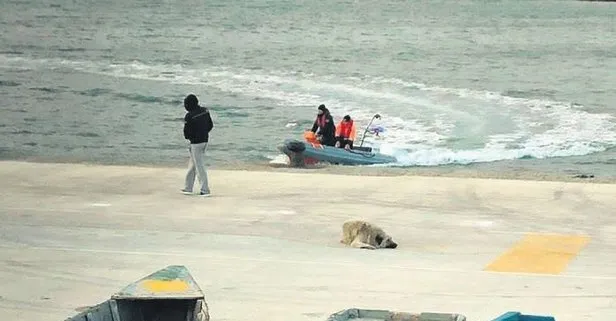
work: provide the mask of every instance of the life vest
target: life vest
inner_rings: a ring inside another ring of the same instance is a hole
[[[304,134],[304,138],[307,142],[312,143],[318,143],[318,141],[315,134],[311,131],[305,131]]]
[[[336,137],[342,137],[342,138],[354,141],[355,140],[356,132],[353,120],[347,122],[341,121],[337,127],[336,128]]]
[[[319,128],[324,128],[326,124],[327,120],[327,117],[326,113],[322,113],[324,114],[317,116],[317,117],[316,121]]]

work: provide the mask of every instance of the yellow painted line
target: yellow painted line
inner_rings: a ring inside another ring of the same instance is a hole
[[[547,234],[536,234],[528,234],[520,241],[494,261],[485,267],[485,271],[527,273],[550,274],[558,274],[565,270],[570,261],[583,249],[590,240],[590,237],[584,236]]]
[[[143,284],[145,288],[152,292],[182,292],[187,291],[189,287],[187,283],[183,281],[179,280],[166,281],[160,280],[146,280]]]

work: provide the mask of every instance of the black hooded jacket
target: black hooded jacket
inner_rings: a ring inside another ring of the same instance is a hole
[[[207,108],[199,106],[196,97],[192,98],[190,94],[185,100],[185,107],[188,112],[185,116],[184,121],[184,138],[190,141],[191,144],[196,144],[208,142],[209,138],[209,133],[214,127],[209,110]]]
[[[335,133],[336,129],[333,118],[328,109],[323,105],[319,105],[318,109],[323,111],[323,115],[319,115],[313,124],[311,131],[316,133],[319,129],[319,135],[322,135],[322,139],[321,144],[329,146],[335,146]],[[323,127],[319,126],[319,118],[323,118],[324,123],[325,123]]]

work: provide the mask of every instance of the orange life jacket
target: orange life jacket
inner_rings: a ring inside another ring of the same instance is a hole
[[[354,141],[356,136],[356,132],[353,120],[347,121],[349,122],[341,121],[339,124],[336,128],[336,137],[342,137],[342,138]]]
[[[314,132],[310,131],[305,131],[304,134],[304,138],[307,142],[312,143],[318,143],[318,141]]]

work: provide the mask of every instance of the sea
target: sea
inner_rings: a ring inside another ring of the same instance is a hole
[[[364,143],[396,157],[398,162],[384,166],[399,171],[452,169],[506,173],[540,173],[616,179],[616,3],[569,0],[377,0],[241,0],[146,0],[0,0],[0,160],[166,166],[186,166],[188,159],[187,143],[183,136],[184,96],[193,92],[212,113],[214,127],[206,154],[210,168],[247,168],[281,161],[277,147],[287,138],[301,139],[303,131],[313,125],[318,105],[326,104],[337,122],[347,113],[356,120],[360,138],[375,113],[383,116],[372,124],[385,130],[377,136],[369,133]]]

